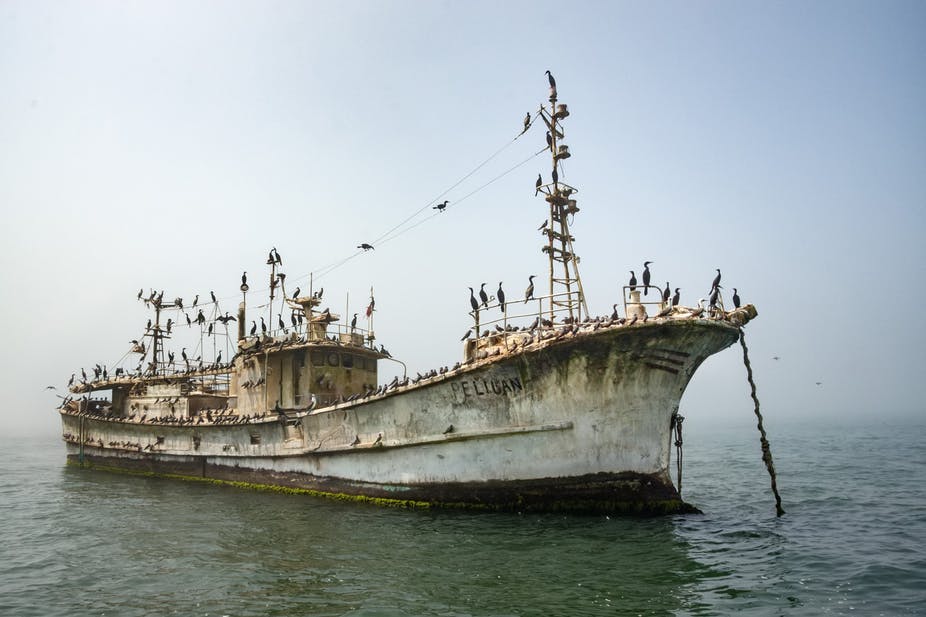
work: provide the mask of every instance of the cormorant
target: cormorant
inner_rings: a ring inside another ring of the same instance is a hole
[[[737,292],[737,288],[733,288],[733,293],[734,291],[732,298],[734,305],[736,309],[740,308],[741,304],[741,300]]]
[[[630,271],[631,275],[631,276],[628,283],[629,286],[631,291],[633,291],[636,289],[637,281],[634,271]]]
[[[300,289],[298,286],[294,291],[292,297],[294,299],[296,299],[298,296],[299,298]]]
[[[527,131],[530,125],[531,121],[531,116],[530,112],[527,112],[527,113],[524,120],[522,134]]]
[[[715,288],[719,287],[721,280],[721,273],[720,269],[716,269],[717,273],[717,274],[712,283],[711,290],[712,292]]]
[[[261,321],[261,330],[263,334],[266,334],[267,330],[267,327],[263,318],[264,317],[260,317]]]
[[[722,286],[716,285],[711,292],[709,302],[709,306],[713,309],[717,307],[717,302],[719,295],[719,291]]]
[[[137,299],[141,299],[141,298],[143,294],[143,288],[141,288],[138,294]]]
[[[213,291],[210,291],[210,295],[211,297],[212,303],[216,304],[217,302],[216,296],[215,295]]]
[[[241,278],[241,282],[242,286],[246,286],[247,284],[247,275],[246,271],[244,271]]]
[[[552,151],[553,144],[552,137],[551,133],[548,131],[546,133],[546,139],[547,147]]]
[[[541,174],[538,174],[538,177],[535,183],[535,196],[538,194],[543,183]]]
[[[472,330],[468,330],[464,336],[460,339],[462,341],[460,342],[467,340],[472,334]]]
[[[443,201],[445,202],[436,205],[431,208],[435,209],[439,211],[439,212],[443,212],[447,206],[449,202],[448,200]]]
[[[668,302],[671,295],[671,291],[670,286],[668,281],[665,288],[662,293],[662,301],[664,302]]]
[[[642,280],[644,287],[644,295],[648,295],[648,287],[650,286],[651,274],[648,265],[654,262],[651,261],[644,261],[644,269],[642,273]]]
[[[502,288],[502,282],[500,282],[497,292],[496,297],[499,303],[501,311],[504,313],[506,311],[505,304],[505,296],[504,292]]]
[[[675,288],[675,293],[673,297],[672,298],[672,305],[673,307],[678,305],[680,301],[680,288]]]
[[[526,303],[533,298],[534,290],[533,278],[537,275],[529,275],[529,284],[525,291],[524,303]]]
[[[473,311],[478,311],[479,307],[479,304],[475,298],[472,287],[467,288],[470,290],[471,294],[470,300]]]
[[[610,317],[611,320],[616,320],[620,317],[619,316],[617,309],[617,304],[613,304],[612,307],[612,313]]]
[[[558,184],[558,174],[557,169],[554,165],[554,167],[552,171],[552,179],[554,184]]]
[[[480,288],[479,295],[482,303],[485,308],[488,308],[488,294],[484,291],[484,287],[486,283],[482,283]]]
[[[196,307],[198,304],[199,295],[197,294],[194,299],[192,305],[192,307]]]
[[[280,330],[284,330],[285,333],[285,324],[282,319],[282,315],[278,313],[278,325]]]
[[[549,84],[552,89],[556,89],[556,84],[555,80],[553,76],[549,70],[546,70],[545,73],[548,77]]]
[[[357,313],[354,313],[352,318],[350,327],[352,332],[356,329],[357,319]]]
[[[252,327],[250,331],[250,335],[252,335],[252,336],[256,334],[257,328],[256,322],[253,319],[252,321]]]
[[[370,244],[366,243],[362,243],[362,244],[357,246],[357,248],[363,249],[365,251],[374,250],[374,247]]]

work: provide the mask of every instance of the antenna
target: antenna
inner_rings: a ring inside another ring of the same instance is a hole
[[[566,104],[557,104],[557,91],[551,76],[549,107],[541,105],[540,114],[548,128],[547,141],[552,160],[552,182],[538,187],[549,205],[549,221],[543,232],[547,235],[547,243],[541,250],[547,254],[549,262],[549,317],[552,321],[557,310],[566,310],[570,319],[581,320],[583,312],[589,315],[578,269],[579,259],[573,248],[574,239],[569,230],[569,218],[580,212],[573,195],[578,190],[559,180],[559,165],[561,161],[571,156],[567,145],[558,143],[564,136],[561,121],[570,115]]]

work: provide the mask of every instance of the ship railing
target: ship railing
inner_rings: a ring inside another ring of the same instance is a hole
[[[664,300],[664,291],[653,285],[646,286],[640,285],[631,286],[626,284],[623,288],[623,295],[624,315],[629,318],[634,317],[653,316],[673,306],[671,296]],[[718,293],[716,300],[716,308],[721,314],[725,311],[722,294]],[[647,310],[648,307],[652,309],[653,313]],[[646,294],[648,290],[652,295]]]
[[[334,340],[341,344],[375,349],[375,336],[372,330],[359,327],[352,327],[348,324],[341,324],[318,322],[310,323],[306,326],[279,328],[269,331],[269,336],[275,339],[290,337],[295,333],[299,342],[318,342]]]
[[[536,319],[536,327],[552,327],[556,321],[569,318],[578,319],[576,307],[580,305],[582,296],[580,291],[563,292],[504,302],[504,307],[493,297],[493,302],[468,312],[474,322],[472,329],[475,339],[480,338],[484,328],[491,328],[489,335],[501,334],[511,331],[509,326],[514,323],[522,323],[529,319]],[[500,317],[485,319],[494,311],[502,312]],[[529,310],[518,311],[526,305],[533,308]]]

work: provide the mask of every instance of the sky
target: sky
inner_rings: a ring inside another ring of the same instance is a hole
[[[536,112],[548,95],[546,69],[556,76],[560,101],[569,105],[564,141],[573,152],[560,177],[580,191],[572,232],[591,313],[609,314],[632,270],[651,260],[654,281],[680,288],[684,305],[706,296],[716,268],[722,269],[727,304],[733,287],[759,310],[746,335],[765,421],[907,419],[923,412],[926,334],[921,316],[926,278],[926,6],[921,2],[670,2],[204,1],[64,2],[6,0],[0,4],[0,317],[5,325],[0,426],[6,432],[54,432],[57,398],[72,373],[99,363],[115,366],[151,316],[136,298],[139,288],[165,290],[165,298],[218,295],[221,310],[236,311],[241,271],[248,271],[256,304],[267,276],[266,255],[275,246],[283,257],[288,289],[322,286],[334,312],[356,313],[374,287],[377,339],[415,373],[461,360],[460,338],[469,326],[469,287],[503,282],[510,299],[523,293],[529,275],[547,271],[537,228],[547,212],[545,202],[533,195],[536,175],[550,173],[539,126],[516,140],[525,112]],[[705,425],[754,421],[741,350],[734,345],[700,367],[682,401],[681,414]],[[398,366],[383,366],[380,381],[390,381]],[[372,242],[376,250],[357,254],[361,242]],[[428,206],[447,199],[443,214]]]

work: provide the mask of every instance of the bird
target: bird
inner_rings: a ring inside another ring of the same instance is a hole
[[[557,169],[555,166],[552,171],[552,180],[554,184],[558,184],[558,174]]]
[[[471,294],[470,301],[472,308],[474,312],[479,310],[479,304],[475,298],[472,287],[467,288],[470,290]]]
[[[142,287],[139,291],[137,298],[137,299],[141,299],[141,298],[143,294],[143,289]]]
[[[278,326],[280,330],[285,330],[286,329],[285,324],[282,319],[282,315],[278,313]]]
[[[814,383],[818,386],[822,386],[822,383],[824,382],[818,381]]]
[[[617,304],[613,304],[612,307],[612,313],[610,317],[611,321],[616,320],[620,317],[619,316],[617,308]]]
[[[671,295],[671,291],[670,286],[668,281],[665,288],[662,293],[662,301],[664,302],[668,302]]]
[[[197,294],[194,298],[191,307],[195,307],[198,305],[199,295]]]
[[[56,388],[56,386],[52,385],[46,386],[45,390],[55,390]]]
[[[255,321],[253,319],[252,321],[252,327],[250,330],[250,335],[252,335],[252,336],[256,334],[257,326]]]
[[[553,76],[549,70],[546,70],[545,73],[548,77],[548,81],[551,88],[555,90],[556,88],[556,84],[555,80]]]
[[[548,130],[546,133],[546,139],[547,147],[552,150],[553,145],[552,136],[551,134]]]
[[[542,175],[538,173],[538,177],[535,183],[535,196],[538,194],[543,183],[542,180]]]
[[[445,202],[436,205],[431,208],[435,209],[439,211],[439,212],[443,212],[447,206],[449,202],[448,200],[443,201]]]
[[[702,315],[704,311],[703,304],[705,300],[703,297],[698,300],[698,308],[691,312],[691,317],[698,317]]]
[[[503,313],[506,311],[505,302],[505,296],[504,292],[502,288],[502,282],[500,282],[496,295],[500,308]]]
[[[273,251],[275,255],[275,263],[278,265],[282,266],[282,259],[277,249],[274,246]]]
[[[241,282],[242,286],[247,286],[247,273],[248,272],[244,271],[241,278]]]
[[[294,299],[298,297],[300,292],[300,288],[298,286],[294,291],[292,297]]]
[[[741,304],[741,300],[737,292],[737,288],[733,288],[733,293],[734,291],[732,298],[734,305],[736,309],[740,308]]]
[[[217,364],[221,364],[222,353],[223,352],[219,351],[215,363]]]
[[[673,307],[678,305],[680,301],[680,288],[675,288],[675,293],[673,297],[672,298],[672,305]]]
[[[217,299],[214,293],[214,291],[210,291],[210,294],[213,305],[217,303]]]
[[[263,334],[266,334],[267,330],[267,327],[263,318],[264,317],[260,317],[261,321],[261,330]]]
[[[530,112],[527,112],[523,122],[523,127],[522,134],[527,131],[531,123],[531,116]]]
[[[719,295],[719,292],[722,287],[718,285],[713,288],[713,289],[710,295],[709,304],[710,308],[714,309],[716,308]]]
[[[362,244],[357,246],[357,248],[363,249],[365,251],[374,250],[374,247],[370,244],[366,243],[362,243]]]
[[[780,357],[778,356],[773,356],[772,359],[776,361],[780,360]]]
[[[712,283],[711,290],[712,292],[715,288],[719,287],[721,280],[721,272],[719,268],[717,270],[716,268],[717,274]]]
[[[529,284],[525,290],[525,294],[524,303],[526,303],[533,298],[534,292],[534,286],[533,279],[537,275],[529,275]]]
[[[648,287],[650,286],[651,274],[649,268],[649,264],[655,263],[651,261],[644,261],[644,269],[642,273],[642,280],[644,287],[644,295],[648,295]]]
[[[484,289],[486,283],[482,283],[480,288],[479,295],[482,303],[485,308],[488,308],[488,296]]]
[[[472,334],[472,330],[467,330],[466,334],[460,339],[461,342],[467,340]]]
[[[630,290],[633,291],[636,289],[637,281],[634,271],[630,271],[631,275],[631,276],[628,283]]]
[[[356,329],[357,319],[357,313],[354,313],[352,318],[350,327],[352,332]]]

